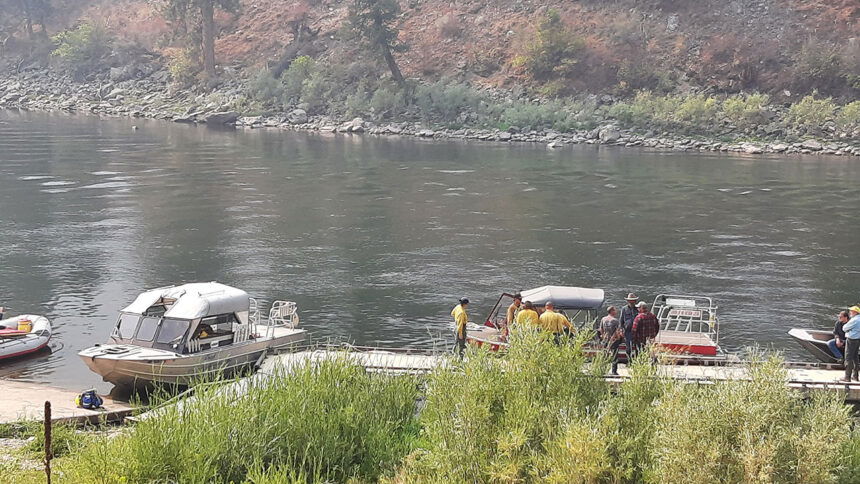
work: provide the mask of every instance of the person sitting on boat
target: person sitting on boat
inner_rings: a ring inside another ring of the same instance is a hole
[[[214,330],[210,325],[205,323],[201,323],[195,331],[195,335],[191,339],[202,339],[209,338],[213,334]]]
[[[850,320],[842,326],[846,337],[844,358],[845,366],[845,373],[844,378],[839,381],[845,382],[856,381],[860,381],[858,373],[860,373],[860,355],[857,354],[860,349],[860,306],[855,305],[849,309]]]
[[[636,306],[639,312],[633,323],[633,342],[634,348],[633,352],[634,356],[657,337],[660,329],[659,321],[655,315],[651,312],[648,305],[644,302],[640,301]]]
[[[539,327],[540,323],[538,314],[535,309],[534,304],[530,301],[525,301],[523,304],[523,309],[516,314],[515,323],[520,329],[531,329]]]
[[[466,329],[468,321],[468,317],[466,309],[469,303],[469,299],[465,297],[459,298],[459,304],[452,309],[451,314],[454,319],[456,329],[455,332],[455,350],[458,355],[462,356],[465,349],[466,341]]]
[[[612,364],[611,375],[618,375],[617,371],[618,365],[618,354],[619,348],[624,339],[624,332],[621,326],[620,322],[617,318],[617,310],[614,306],[610,306],[607,310],[607,316],[603,317],[600,322],[598,333],[601,342],[611,355],[612,359]]]
[[[833,332],[834,338],[829,340],[827,344],[832,354],[838,359],[842,359],[843,357],[842,348],[844,348],[845,340],[845,333],[843,329],[844,324],[848,322],[849,318],[849,311],[841,311],[835,324]]]
[[[553,334],[555,339],[556,344],[560,343],[563,334],[576,332],[569,320],[565,315],[554,311],[554,303],[548,300],[545,304],[545,309],[539,319],[541,327],[546,331]]]
[[[625,299],[627,303],[621,310],[619,321],[624,332],[625,345],[628,356],[628,361],[632,358],[633,346],[633,323],[638,313],[636,305],[639,299],[637,294],[630,292]]]

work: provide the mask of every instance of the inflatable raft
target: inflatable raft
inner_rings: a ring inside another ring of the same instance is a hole
[[[42,316],[32,315],[22,315],[11,318],[0,320],[0,360],[18,357],[42,350],[48,345],[52,334],[52,328],[48,319]]]

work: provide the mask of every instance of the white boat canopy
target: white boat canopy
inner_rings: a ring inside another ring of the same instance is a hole
[[[144,292],[137,297],[134,302],[122,310],[122,313],[143,314],[154,305],[164,305],[166,311],[163,317],[190,320],[204,317],[224,314],[248,312],[250,307],[250,298],[246,292],[217,282],[193,283],[181,285],[164,287]]]
[[[538,306],[542,306],[548,301],[552,301],[558,309],[568,308],[571,309],[600,309],[604,301],[604,290],[593,288],[587,288],[564,286],[552,286],[548,285],[520,292],[523,300],[524,301],[529,301]]]

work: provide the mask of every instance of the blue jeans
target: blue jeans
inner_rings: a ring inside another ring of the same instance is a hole
[[[827,343],[828,346],[832,354],[838,359],[842,359],[843,355],[842,351],[837,347],[836,343],[836,339],[830,339]]]

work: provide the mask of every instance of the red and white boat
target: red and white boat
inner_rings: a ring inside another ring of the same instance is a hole
[[[655,341],[658,347],[672,354],[685,359],[717,359],[726,357],[718,345],[719,333],[718,310],[711,297],[660,294],[655,299],[651,307],[660,322],[660,331]],[[520,293],[523,301],[530,301],[540,310],[547,301],[553,301],[556,310],[566,315],[573,325],[580,329],[596,329],[601,318],[605,315],[604,302],[604,293],[602,289],[561,286],[543,286]],[[505,336],[506,310],[513,301],[513,293],[503,293],[485,320],[483,326],[473,325],[467,331],[467,342],[476,346],[484,346],[493,351],[507,350],[508,344]],[[592,351],[602,350],[596,341],[586,349]],[[623,343],[619,355],[622,360],[626,359],[626,348]]]
[[[19,357],[40,351],[47,347],[52,334],[52,328],[49,320],[43,316],[33,315],[23,315],[6,319],[0,319],[0,360]]]

